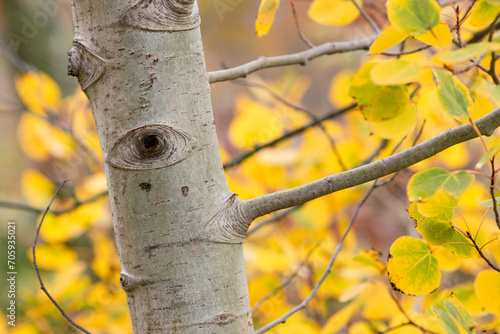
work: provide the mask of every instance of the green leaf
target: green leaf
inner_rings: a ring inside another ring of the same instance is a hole
[[[453,229],[451,220],[452,216],[452,212],[447,211],[438,215],[434,217],[427,218],[423,218],[416,228],[425,240],[434,245],[440,245],[444,244],[448,242],[453,238],[455,230]]]
[[[500,151],[500,145],[498,145],[488,149],[488,150],[482,157],[475,167],[477,171],[478,170],[481,169],[484,165],[486,163],[492,159],[493,159],[496,154]]]
[[[454,208],[457,206],[458,200],[450,196],[447,192],[443,191],[439,191],[433,195],[433,196],[426,200],[421,201],[417,203],[417,207],[420,213],[425,217],[434,217],[445,213],[452,216]]]
[[[383,86],[376,85],[372,82],[370,74],[372,68],[377,64],[373,63],[368,63],[361,66],[352,79],[350,87],[349,94],[355,98],[361,107],[371,104],[372,98],[377,92],[383,88]]]
[[[408,184],[407,189],[408,197],[410,201],[425,200],[433,196],[438,190],[443,190],[452,195],[457,197],[463,194],[470,185],[474,179],[473,175],[466,171],[460,171],[451,173],[439,167],[435,167],[427,170],[422,171],[413,175]]]
[[[431,293],[439,287],[440,281],[440,273],[437,261],[426,246],[422,241],[408,236],[404,236],[397,239],[390,248],[387,268],[389,279],[393,287],[403,293],[411,295],[423,295]]]
[[[448,179],[450,174],[449,172],[441,168],[436,167],[434,168],[428,169],[413,175],[409,182],[407,187],[408,197],[410,201],[420,200],[429,198],[437,192],[445,183]]]
[[[451,50],[444,52],[439,56],[439,60],[447,64],[452,64],[460,62],[468,61],[475,58],[490,52],[500,50],[500,43],[490,42],[483,42],[479,43],[470,44],[464,47],[459,49]]]
[[[493,206],[493,200],[491,199],[480,202],[480,203],[477,204],[477,206],[487,207],[488,208],[492,208]],[[498,206],[500,205],[500,197],[495,197],[497,207]]]
[[[410,34],[422,34],[437,26],[440,20],[440,6],[433,0],[389,0],[387,6],[387,12],[391,23],[395,25],[401,30]]]
[[[466,171],[458,171],[460,172],[450,173],[450,176],[444,185],[444,189],[450,194],[455,196],[459,196],[463,194],[473,181],[475,176]]]
[[[392,119],[401,113],[404,109],[404,107],[410,103],[408,88],[403,85],[401,86],[384,86],[372,96],[371,105],[363,109],[363,113],[366,119],[368,120],[377,122]]]
[[[459,330],[455,323],[454,319],[445,311],[440,308],[433,306],[430,310],[434,315],[437,320],[442,324],[447,334],[454,334],[459,333]]]
[[[447,71],[435,69],[433,72],[438,82],[438,95],[439,101],[443,109],[451,116],[458,119],[469,119],[469,115],[468,110],[474,105],[468,88],[457,78]]]
[[[454,235],[449,241],[450,244],[444,245],[443,249],[452,253],[457,256],[464,258],[469,258],[473,256],[476,252],[475,248],[471,244],[470,242],[463,234],[456,230],[454,230]]]
[[[464,306],[456,296],[452,294],[449,299],[446,299],[442,302],[445,309],[458,323],[465,330],[469,333],[473,333],[472,329],[478,326]]]

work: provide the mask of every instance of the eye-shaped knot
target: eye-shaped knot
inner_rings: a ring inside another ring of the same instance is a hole
[[[135,170],[155,169],[170,166],[183,160],[189,156],[197,146],[196,140],[185,133],[164,124],[153,124],[137,128],[129,131],[116,142],[106,158],[109,164],[119,168]]]
[[[168,150],[167,144],[162,136],[155,131],[143,131],[140,135],[136,143],[136,147],[138,152],[145,157],[154,157],[159,155],[163,153],[167,148]]]

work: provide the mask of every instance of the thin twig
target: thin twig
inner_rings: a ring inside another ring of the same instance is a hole
[[[12,47],[4,42],[5,41],[0,40],[0,53],[2,53],[6,59],[8,59],[12,64],[19,72],[26,73],[32,71],[36,71],[37,69],[32,65],[25,62],[15,51]]]
[[[317,125],[326,120],[342,115],[342,114],[355,108],[358,104],[352,104],[340,110],[335,110],[326,114],[318,119],[318,121],[314,121],[301,127],[286,133],[282,136],[264,144],[260,145],[256,145],[254,149],[246,152],[237,157],[230,161],[224,164],[224,169],[230,168],[239,164],[245,160],[249,158],[261,150],[265,148],[271,147],[286,139],[290,138],[298,134],[302,133],[306,130],[312,127]]]
[[[425,50],[433,46],[429,45],[425,45],[427,46],[420,47],[420,48],[408,51],[404,51],[396,53],[389,53],[385,52],[379,53],[382,55],[392,57],[399,57],[403,55],[407,55],[417,53],[421,51]]]
[[[273,216],[263,221],[251,229],[247,232],[247,237],[254,233],[261,228],[265,226],[275,222],[279,220],[292,212],[297,210],[301,208],[303,206],[296,206],[282,211],[273,215]]]
[[[46,215],[49,211],[51,205],[62,188],[69,180],[65,180],[59,187],[52,198],[43,214],[37,229],[35,238],[34,243],[32,249],[33,260],[33,264],[37,274],[41,289],[47,296],[60,312],[63,316],[65,318],[75,327],[84,333],[91,334],[91,333],[82,327],[72,320],[70,316],[65,313],[64,311],[49,293],[44,284],[40,273],[36,259],[36,247],[40,232],[41,227]]]
[[[365,165],[372,162],[381,152],[382,150],[386,148],[389,142],[387,139],[382,139],[377,149],[367,158],[362,162],[359,166]]]
[[[286,0],[291,6],[294,19],[297,31],[301,39],[308,47],[313,48],[316,46],[310,42],[305,36],[302,32],[298,19],[298,18],[295,5],[294,0]]]
[[[310,111],[306,109],[291,103],[286,100],[282,97],[266,86],[262,84],[256,82],[246,81],[241,81],[244,85],[251,86],[266,90],[272,97],[282,103],[291,108],[304,113],[313,121],[318,123],[318,127],[323,133],[328,140],[333,153],[336,159],[342,170],[347,170],[347,168],[343,161],[339,151],[338,150],[335,141],[332,136],[328,133],[324,125],[316,115]],[[240,80],[235,80],[234,83],[238,84]]]
[[[426,333],[434,333],[427,330],[416,323],[415,323],[404,309],[399,301],[395,295],[393,290],[389,288],[389,294],[391,297],[395,302],[398,308],[403,315],[408,321],[407,323],[401,324],[397,326],[402,327],[407,325],[411,325],[417,328],[425,334]],[[393,329],[395,329],[394,327],[390,328],[392,329],[385,331],[388,332]]]
[[[467,233],[466,237],[472,241],[472,246],[476,249],[478,253],[489,266],[493,269],[498,272],[500,272],[500,267],[496,266],[493,262],[490,261],[482,251],[482,247],[479,247],[470,233]],[[498,238],[496,238],[492,240],[496,240]]]
[[[100,198],[108,195],[108,191],[106,190],[84,201],[78,201],[75,197],[75,204],[67,209],[61,210],[51,210],[47,212],[55,215],[61,215],[72,211],[80,206],[94,202]],[[7,208],[33,212],[38,214],[44,212],[45,209],[41,209],[37,208],[24,204],[20,203],[16,203],[5,201],[0,201],[0,208]]]
[[[271,322],[265,326],[256,331],[255,330],[255,334],[265,333],[279,324],[285,323],[290,316],[305,308],[309,303],[316,295],[317,292],[330,273],[333,266],[338,256],[349,233],[352,228],[361,208],[365,203],[375,188],[376,182],[375,181],[355,210],[354,214],[349,223],[346,230],[342,236],[337,247],[320,279],[315,285],[310,293],[301,303],[285,314],[279,318]]]
[[[496,198],[495,195],[495,188],[496,174],[495,169],[494,158],[493,157],[490,161],[492,172],[490,186],[490,194],[492,199],[493,205],[493,209],[495,217],[495,220],[498,227],[500,230],[500,216],[498,211]]]
[[[268,300],[282,290],[288,286],[298,274],[300,271],[308,262],[313,253],[318,247],[321,244],[318,242],[308,253],[305,259],[299,264],[294,272],[289,276],[277,287],[267,295],[262,298],[256,303],[252,309],[252,314],[255,314],[258,309]]]
[[[379,28],[371,18],[362,7],[362,6],[359,5],[356,0],[351,0],[352,2],[356,7],[360,13],[366,21],[372,28],[377,35],[379,35],[381,32],[380,28]]]
[[[491,55],[490,68],[488,73],[491,77],[495,84],[498,85],[500,84],[500,80],[496,72],[496,63],[497,59],[496,52],[492,50]],[[488,39],[489,42],[492,42],[495,30],[496,22],[499,20],[500,14],[496,16],[494,20],[490,26],[490,31]]]

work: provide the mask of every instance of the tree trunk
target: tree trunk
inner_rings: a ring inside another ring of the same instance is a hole
[[[72,0],[75,29],[74,47],[69,52],[68,72],[77,77],[92,106],[102,147],[117,245],[121,262],[121,283],[126,291],[134,333],[253,333],[242,248],[242,244],[249,222],[238,210],[241,202],[228,188],[221,162],[212,113],[209,88],[200,33],[198,9],[195,0],[144,0],[135,5],[123,0]]]

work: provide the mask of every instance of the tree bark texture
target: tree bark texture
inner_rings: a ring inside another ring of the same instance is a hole
[[[139,2],[120,0],[72,0],[75,29],[73,47],[69,53],[68,73],[77,77],[92,105],[104,158],[117,245],[121,263],[121,282],[127,296],[134,333],[253,333],[242,248],[242,244],[249,222],[238,209],[241,202],[228,188],[221,163],[210,100],[210,93],[199,27],[200,21],[196,2],[192,0],[143,0]]]

